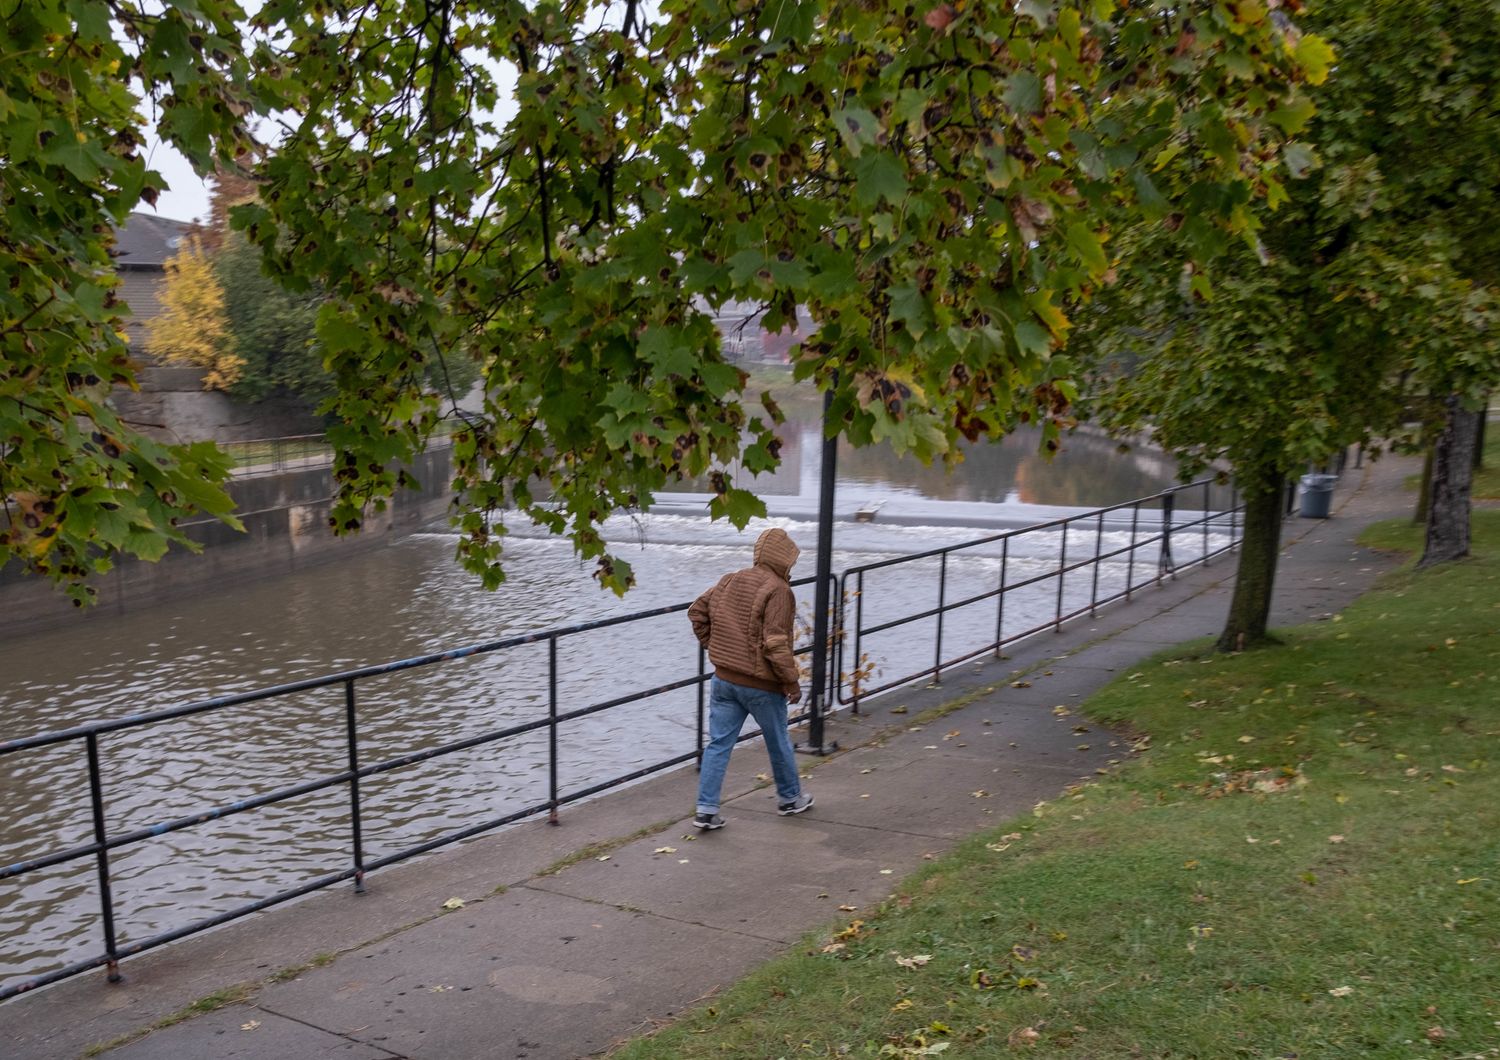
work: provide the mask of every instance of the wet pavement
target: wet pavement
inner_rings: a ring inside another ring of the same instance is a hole
[[[126,962],[124,982],[110,987],[97,972],[0,1006],[0,1054],[13,1058],[74,1057],[112,1042],[108,1058],[423,1057],[432,1060],[538,1060],[589,1056],[673,1017],[815,930],[883,901],[899,880],[964,836],[1002,822],[1128,754],[1126,742],[1096,730],[1086,750],[1054,706],[1075,706],[1119,673],[1164,647],[1218,631],[1227,610],[1234,560],[1226,557],[1098,613],[1018,644],[1007,659],[952,671],[939,686],[898,691],[868,703],[864,718],[837,717],[829,734],[846,748],[832,757],[801,760],[817,805],[798,818],[777,817],[773,790],[757,779],[768,767],[757,742],[738,748],[725,786],[724,830],[700,835],[689,826],[695,775],[687,769],[564,811],[559,827],[533,822],[370,877],[368,895],[329,891]],[[1364,591],[1393,561],[1352,544],[1367,523],[1410,513],[1410,496],[1400,488],[1412,462],[1388,460],[1347,472],[1335,495],[1333,519],[1287,521],[1273,619],[1284,625],[1328,615]],[[164,1025],[192,1003],[224,990],[242,999],[216,1011]],[[963,703],[929,725],[915,721],[924,709]]]

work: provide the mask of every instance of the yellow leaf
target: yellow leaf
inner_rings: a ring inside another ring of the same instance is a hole
[[[909,1009],[913,1006],[913,1002],[908,998],[903,998],[892,1005],[890,1011],[894,1012]]]
[[[465,902],[462,898],[454,897],[443,902],[441,907],[445,910],[456,910],[465,907]]]

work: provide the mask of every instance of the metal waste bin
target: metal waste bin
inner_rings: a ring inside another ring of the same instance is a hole
[[[1305,518],[1328,518],[1330,514],[1332,495],[1337,476],[1329,474],[1309,474],[1301,477],[1300,481],[1301,493],[1299,515]]]

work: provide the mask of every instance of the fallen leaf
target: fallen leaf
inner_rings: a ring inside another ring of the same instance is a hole
[[[1033,1046],[1041,1037],[1040,1033],[1032,1027],[1020,1027],[1010,1033],[1006,1042],[1012,1047]]]
[[[1345,836],[1341,834],[1336,834],[1328,836],[1328,841],[1333,844],[1340,844],[1345,842]]]
[[[1188,869],[1195,869],[1199,867],[1200,863],[1197,859],[1191,859],[1183,863],[1183,868]]]
[[[883,875],[888,875],[893,874],[894,870],[890,869],[882,869],[878,871]]]
[[[937,745],[924,745],[924,749],[934,750],[939,749]]]
[[[1003,852],[1009,848],[1011,844],[1009,843],[991,843],[986,844],[986,848],[994,852]]]
[[[846,912],[852,912],[857,911],[857,907],[853,905],[846,905],[848,904],[838,906],[839,911]]]
[[[1001,840],[1006,841],[1012,841],[1019,840],[1023,837],[1021,832],[1013,832],[1000,836]]]
[[[465,907],[465,902],[462,898],[454,897],[443,902],[441,908],[445,910],[456,910]]]
[[[1354,992],[1352,986],[1340,986],[1329,990],[1328,993],[1332,996],[1341,998],[1348,996]]]
[[[1013,681],[1009,686],[1013,688],[1022,689],[1031,687],[1031,683],[1028,681]]]
[[[960,735],[960,730],[955,729],[950,731],[943,736],[944,741],[951,740]]]
[[[251,1031],[257,1028],[261,1025],[260,1021],[252,1019],[240,1025],[240,1029],[243,1031]]]
[[[764,772],[755,774],[755,780],[764,783],[771,781],[771,777]]]
[[[1243,735],[1238,738],[1238,742],[1242,744],[1246,744],[1254,742],[1255,737],[1248,735]]]
[[[1442,771],[1450,773],[1461,774],[1467,772],[1463,768],[1447,764],[1446,764],[1441,767]]]
[[[1441,1041],[1446,1039],[1447,1034],[1441,1026],[1432,1026],[1425,1031],[1425,1036],[1432,1041]]]
[[[833,942],[823,946],[820,952],[827,953],[834,953],[846,949],[846,945],[841,942]]]
[[[1458,885],[1467,885],[1480,882],[1486,878],[1474,877],[1470,878],[1459,879],[1456,881]]]
[[[902,705],[891,708],[890,713],[897,714],[906,714],[908,710],[907,706]]]
[[[677,852],[677,848],[670,846],[663,846],[654,849],[653,853],[658,854],[668,854]]]
[[[971,797],[978,798],[985,798],[990,796],[990,793],[986,790],[980,789],[971,793]]]
[[[900,966],[908,968],[918,968],[924,966],[932,960],[932,954],[917,954],[910,957],[896,957],[895,962]]]
[[[681,859],[677,859],[679,864],[686,864],[690,863],[690,859],[685,858]]]
[[[438,993],[451,991],[454,989],[451,985],[439,984],[441,985],[436,985],[430,988],[430,992]]]
[[[1058,705],[1052,708],[1052,713],[1057,716],[1060,717],[1070,716],[1072,712],[1069,708],[1063,705]]]
[[[866,775],[872,773],[874,769],[868,768],[860,770],[861,775]]]
[[[902,1011],[913,1007],[913,1002],[908,998],[903,998],[892,1005],[890,1011]]]
[[[611,855],[603,855],[596,858],[596,860],[602,862],[607,861],[611,859]]]

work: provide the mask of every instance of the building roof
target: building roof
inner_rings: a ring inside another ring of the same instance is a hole
[[[117,268],[132,269],[162,269],[166,260],[175,254],[184,237],[197,227],[194,223],[175,220],[150,213],[137,211],[132,213],[124,226],[115,230],[116,242],[112,252]]]

